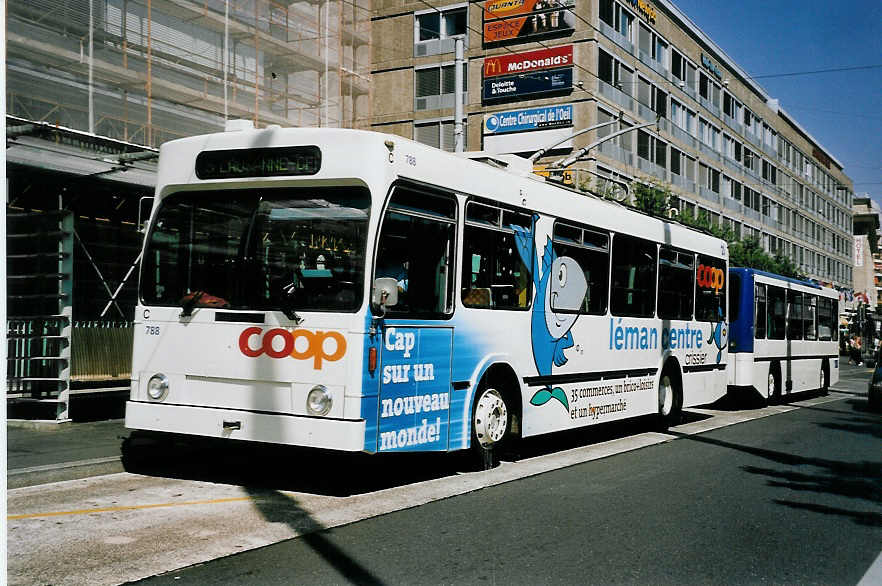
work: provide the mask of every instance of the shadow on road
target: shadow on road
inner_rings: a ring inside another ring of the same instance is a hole
[[[306,544],[328,564],[339,572],[347,583],[365,585],[377,585],[384,584],[377,577],[330,540],[325,527],[312,518],[310,514],[302,508],[294,497],[274,490],[261,490],[246,488],[247,492],[256,508],[267,522],[285,524],[300,535],[299,539]]]
[[[882,502],[882,462],[876,461],[843,462],[821,458],[806,457],[779,451],[737,444],[701,435],[691,435],[670,431],[671,435],[683,439],[733,450],[759,457],[774,463],[792,467],[784,470],[758,466],[743,466],[742,470],[748,473],[766,477],[769,486],[788,489],[793,491],[834,495],[871,503],[875,506]],[[774,500],[779,504],[826,514],[838,514],[852,519],[858,524],[882,527],[882,514],[868,511],[855,511],[809,503],[804,503],[782,500]],[[881,424],[877,421],[872,424],[877,427]]]
[[[122,444],[122,462],[127,472],[151,476],[204,481],[248,487],[255,489],[272,489],[340,497],[362,494],[454,475],[473,468],[466,453],[412,453],[376,454],[350,453],[276,445],[180,436],[168,437],[133,432]],[[654,417],[640,417],[632,420],[608,423],[521,440],[512,444],[501,456],[502,460],[512,462],[591,445],[657,430]],[[684,410],[682,423],[690,423],[709,418],[709,416]]]

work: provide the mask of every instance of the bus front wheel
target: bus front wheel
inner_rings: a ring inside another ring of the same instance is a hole
[[[474,452],[478,459],[480,468],[486,470],[495,466],[501,446],[510,433],[512,418],[512,413],[502,393],[493,388],[481,388],[475,400],[472,422],[472,440]]]

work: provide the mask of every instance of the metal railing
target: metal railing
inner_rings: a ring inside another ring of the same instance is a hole
[[[78,382],[102,380],[128,380],[131,376],[131,371],[134,325],[130,322],[75,322],[72,329],[71,356],[71,379]]]

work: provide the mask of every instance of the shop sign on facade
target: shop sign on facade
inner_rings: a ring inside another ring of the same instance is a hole
[[[483,98],[484,102],[562,91],[571,90],[573,85],[573,67],[540,71],[510,76],[496,76],[485,79],[483,86]]]
[[[575,7],[575,0],[486,0],[483,5],[483,34],[485,43],[498,43],[502,44],[520,41],[530,37],[572,32],[575,27],[575,17],[570,10]]]

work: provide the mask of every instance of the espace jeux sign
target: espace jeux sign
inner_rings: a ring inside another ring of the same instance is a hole
[[[575,6],[575,0],[488,0],[484,2],[483,22],[484,43],[493,43],[516,42],[525,38],[540,35],[552,35],[556,33],[569,33],[575,29],[575,18],[570,10]]]

